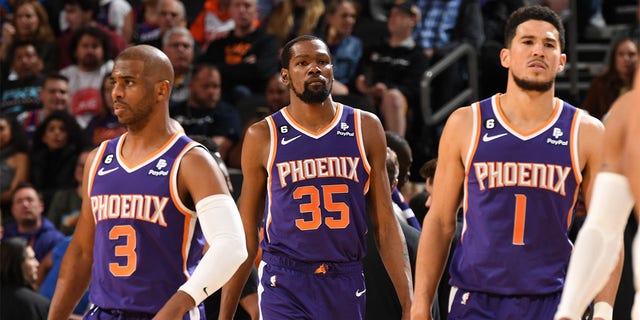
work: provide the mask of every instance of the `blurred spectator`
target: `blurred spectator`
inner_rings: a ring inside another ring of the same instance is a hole
[[[387,146],[393,151],[396,156],[398,171],[396,175],[396,182],[393,187],[392,192],[392,203],[397,217],[419,231],[421,231],[421,226],[413,211],[405,199],[410,199],[416,191],[412,190],[413,184],[409,182],[409,171],[413,161],[412,156],[412,152],[408,142],[397,133],[390,131],[385,131]],[[403,192],[408,196],[403,197]]]
[[[132,43],[140,43],[160,37],[160,30],[158,26],[159,10],[158,9],[159,0],[139,0],[137,6],[134,7],[135,16],[134,31],[132,38]]]
[[[3,216],[9,215],[10,209],[11,197],[14,190],[20,183],[28,181],[29,175],[29,149],[25,134],[16,120],[0,115],[0,211]]]
[[[64,236],[55,227],[52,222],[42,215],[44,211],[44,205],[41,193],[38,192],[33,185],[26,183],[22,183],[17,186],[12,197],[12,203],[11,212],[15,222],[8,224],[5,229],[4,237],[7,238],[16,236],[26,239],[30,247],[32,247],[35,253],[35,258],[40,262],[53,248]],[[41,265],[38,269],[38,275],[42,280],[47,271]],[[33,282],[38,284],[38,279]]]
[[[230,104],[221,100],[221,74],[214,65],[203,63],[194,67],[193,74],[189,87],[190,94],[187,102],[178,105],[170,110],[171,117],[177,120],[182,126],[187,135],[204,135],[213,141],[217,146],[223,160],[226,161],[229,150],[239,141],[240,129],[240,117],[236,109]]]
[[[195,51],[194,50],[195,42],[189,30],[183,27],[175,27],[170,29],[164,34],[162,50],[168,57],[174,69],[174,82],[170,98],[170,109],[176,105],[184,102],[188,99],[189,93],[188,87],[191,77],[191,67],[193,63]]]
[[[109,43],[107,35],[99,28],[95,27],[88,27],[77,30],[74,34],[72,38],[70,49],[73,55],[73,64],[66,67],[59,72],[69,78],[69,92],[71,97],[70,112],[76,119],[82,128],[85,128],[92,117],[99,114],[102,108],[101,106],[102,96],[100,90],[104,76],[112,71],[113,64],[113,60],[111,60]]]
[[[33,137],[37,128],[50,113],[56,110],[69,111],[70,102],[68,78],[60,74],[54,73],[46,76],[42,87],[38,93],[42,106],[43,107],[26,112],[21,113],[18,117],[19,122],[22,123],[30,146],[32,143]]]
[[[602,120],[609,110],[614,101],[620,96],[630,90],[632,86],[636,68],[638,61],[639,46],[637,40],[630,38],[622,38],[615,42],[612,47],[609,57],[609,61],[604,74],[594,78],[591,82],[586,98],[582,106],[586,110],[593,116]]]
[[[106,35],[108,46],[104,46],[104,56],[116,57],[127,46],[127,42],[121,35],[98,23],[95,20],[100,9],[99,8],[98,0],[64,0],[64,18],[69,27],[63,31],[58,40],[59,58],[58,68],[62,69],[74,63],[75,52],[72,38],[77,31],[90,27],[98,28]]]
[[[321,17],[324,13],[325,8],[323,0],[285,0],[276,3],[270,16],[267,22],[267,30],[276,36],[280,41],[280,45],[283,45],[295,37],[301,35],[312,34],[315,32]]]
[[[126,42],[131,42],[134,27],[135,17],[135,13],[127,0],[100,0],[99,6],[100,5],[98,14],[96,18],[96,21],[121,35]]]
[[[57,64],[57,59],[55,37],[53,30],[49,24],[49,18],[45,8],[37,0],[22,0],[17,2],[15,9],[14,19],[13,23],[4,23],[2,27],[2,40],[0,46],[0,61],[5,65],[10,61],[11,47],[17,42],[30,42],[34,44],[39,57],[44,61],[43,70],[47,72],[53,71]],[[4,75],[3,78],[8,76],[9,72],[3,71]],[[3,66],[2,70],[7,70]]]
[[[84,146],[84,138],[82,135],[81,130],[74,118],[68,112],[60,111],[54,111],[46,118],[36,132],[34,139],[31,157],[31,180],[36,188],[42,192],[44,203],[49,206],[54,193],[58,190],[74,187],[74,174],[77,157]]]
[[[48,255],[43,262],[45,264],[49,264],[51,267],[40,287],[39,291],[41,295],[50,300],[52,299],[59,274],[61,263],[72,237],[71,236],[67,236],[54,247],[50,255]],[[81,298],[73,312],[73,314],[70,320],[77,319],[82,319],[82,315],[88,310],[89,306],[88,290]]]
[[[321,36],[321,37],[327,44],[330,50],[334,67],[334,80],[331,95],[345,95],[349,94],[349,85],[354,83],[357,73],[357,68],[362,54],[363,48],[360,39],[352,35],[353,30],[358,14],[358,3],[354,0],[332,0],[327,7],[325,18],[326,25]]]
[[[29,42],[16,42],[13,47],[11,56],[12,66],[17,78],[2,83],[1,96],[0,113],[8,116],[15,117],[21,113],[39,108],[41,103],[38,93],[43,83],[42,71],[43,69],[43,61],[39,56],[34,44]]]
[[[90,150],[84,150],[79,154],[74,171],[74,186],[69,188],[59,190],[54,193],[51,203],[48,207],[46,215],[49,219],[56,227],[60,231],[65,235],[72,235],[78,220],[82,203],[82,185],[83,171],[86,160]]]
[[[201,61],[212,63],[217,65],[224,80],[222,94],[223,99],[232,103],[237,104],[240,100],[249,96],[263,94],[268,77],[279,70],[278,55],[279,48],[277,39],[262,28],[258,28],[254,23],[258,16],[256,0],[231,0],[228,13],[235,22],[235,27],[228,35],[212,42],[209,46],[205,54],[201,57]]]
[[[225,36],[235,27],[235,23],[233,19],[231,19],[228,11],[230,0],[206,0],[201,10],[189,28],[195,40],[203,50],[207,50],[208,44],[215,40]]]
[[[113,100],[111,93],[114,86],[111,79],[111,73],[106,73],[103,79],[100,91],[101,93],[101,111],[91,119],[85,131],[85,135],[87,138],[90,145],[96,146],[103,141],[115,138],[126,132],[126,127],[119,123],[117,116],[114,115]]]
[[[393,131],[404,137],[407,132],[409,118],[417,121],[421,119],[419,104],[419,86],[422,75],[427,68],[428,61],[421,48],[414,40],[412,36],[413,31],[420,18],[420,10],[409,0],[396,3],[392,9],[387,23],[390,37],[386,43],[369,51],[361,61],[361,72],[356,81],[356,86],[359,91],[369,97],[381,116],[385,130]],[[416,125],[416,129],[420,127]]]
[[[50,301],[34,291],[33,283],[36,281],[37,277],[38,262],[35,258],[34,251],[23,238],[3,238],[0,242],[0,280],[1,285],[0,288],[0,318],[5,319],[46,319],[48,315]]]
[[[158,9],[157,24],[159,32],[155,33],[153,37],[149,37],[144,39],[138,39],[136,43],[139,44],[146,44],[162,49],[162,41],[164,33],[165,33],[172,28],[177,27],[186,27],[186,14],[184,4],[178,0],[159,0],[158,5]]]
[[[264,96],[257,97],[256,100],[249,102],[240,110],[249,114],[244,117],[242,122],[244,127],[240,140],[230,151],[227,161],[227,165],[232,168],[241,168],[241,154],[244,134],[251,125],[263,119],[283,107],[288,105],[290,101],[289,89],[283,83],[280,73],[276,73],[271,76],[267,83]]]

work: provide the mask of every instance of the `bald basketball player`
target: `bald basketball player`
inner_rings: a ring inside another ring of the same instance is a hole
[[[120,123],[126,125],[128,132],[117,138],[104,142],[91,152],[84,170],[83,187],[83,201],[80,218],[73,239],[63,260],[60,275],[50,309],[49,319],[67,319],[81,295],[91,283],[90,300],[95,304],[84,319],[205,319],[201,302],[225,283],[247,257],[245,238],[239,214],[220,169],[207,150],[187,137],[177,123],[169,117],[168,107],[173,79],[173,69],[166,55],[154,47],[144,45],[127,48],[116,59],[112,74],[114,111]],[[205,243],[210,245],[203,255]]]

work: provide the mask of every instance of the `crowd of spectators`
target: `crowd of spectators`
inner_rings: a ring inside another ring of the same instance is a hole
[[[247,126],[289,103],[287,90],[279,78],[281,45],[300,34],[313,34],[323,39],[330,49],[335,69],[335,79],[332,91],[335,100],[377,113],[386,129],[408,140],[415,164],[408,170],[409,181],[420,181],[419,168],[435,155],[436,146],[427,144],[437,140],[438,128],[425,127],[421,120],[419,85],[423,72],[462,42],[471,44],[479,53],[481,93],[503,91],[507,76],[496,67],[504,23],[511,12],[521,6],[542,1],[510,0],[397,0],[204,0],[198,1],[160,0],[6,0],[0,2],[2,29],[0,44],[0,209],[4,229],[31,241],[45,232],[56,231],[56,236],[48,239],[46,252],[36,252],[36,260],[43,260],[63,236],[72,234],[80,204],[80,183],[87,150],[126,131],[114,116],[110,74],[114,57],[127,46],[142,44],[155,46],[167,54],[175,70],[175,83],[171,96],[170,115],[180,122],[186,133],[208,139],[229,167],[239,168],[242,139]],[[637,40],[626,38],[614,43],[605,74],[595,79],[583,107],[597,117],[604,117],[613,100],[631,86],[639,49]],[[438,80],[432,102],[437,106],[457,92],[467,76],[464,63],[460,63]],[[18,214],[23,211],[41,217],[36,224],[22,230]],[[601,20],[601,9],[589,8],[590,14]],[[16,199],[19,190],[28,193],[28,200]],[[37,290],[40,282],[34,281],[24,286]],[[31,259],[29,254],[18,252],[18,260]],[[20,250],[23,243],[8,243]],[[410,199],[413,192],[407,191],[404,198]],[[14,223],[18,229],[6,229]],[[41,282],[46,274],[39,274]]]

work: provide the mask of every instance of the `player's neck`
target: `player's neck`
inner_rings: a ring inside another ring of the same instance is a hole
[[[536,126],[541,123],[546,122],[553,113],[555,109],[554,90],[550,90],[543,92],[524,91],[519,88],[515,90],[507,90],[507,93],[499,96],[499,106],[502,112],[513,125],[521,125],[525,128],[531,126]]]
[[[134,164],[147,158],[147,157],[161,148],[178,132],[182,130],[178,125],[174,124],[175,120],[169,119],[161,121],[152,117],[146,125],[140,128],[131,128],[130,126],[124,141],[122,149],[122,155],[127,162]]]
[[[330,96],[321,103],[306,103],[293,96],[290,105],[286,107],[288,113],[296,122],[312,132],[320,131],[332,122],[337,111],[337,105],[332,100]]]

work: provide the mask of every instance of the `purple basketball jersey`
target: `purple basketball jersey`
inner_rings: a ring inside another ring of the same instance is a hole
[[[554,100],[555,110],[549,121],[533,132],[520,132],[513,127],[502,113],[499,103],[499,94],[472,105],[474,124],[473,136],[465,163],[466,177],[464,187],[464,223],[460,242],[454,254],[450,268],[451,284],[465,290],[507,295],[536,295],[553,293],[562,289],[572,246],[567,234],[582,177],[580,172],[577,149],[578,123],[582,113],[572,106],[558,99]]]
[[[182,134],[175,134],[162,148],[137,165],[128,163],[122,158],[122,145],[127,136],[126,132],[122,137],[101,143],[92,166],[88,186],[95,226],[94,263],[92,269],[92,281],[89,299],[95,304],[105,309],[118,309],[155,314],[188,278],[201,258],[205,241],[196,218],[195,212],[189,209],[180,201],[177,190],[177,175],[180,162],[185,153],[198,144]]]
[[[264,250],[276,254],[282,254],[294,260],[311,262],[318,261],[349,262],[361,260],[365,253],[366,213],[365,195],[368,190],[370,167],[365,154],[360,124],[360,110],[338,104],[335,117],[327,127],[317,132],[310,132],[295,122],[284,108],[267,118],[271,133],[268,172],[268,182],[265,211],[265,235],[261,245]]]

